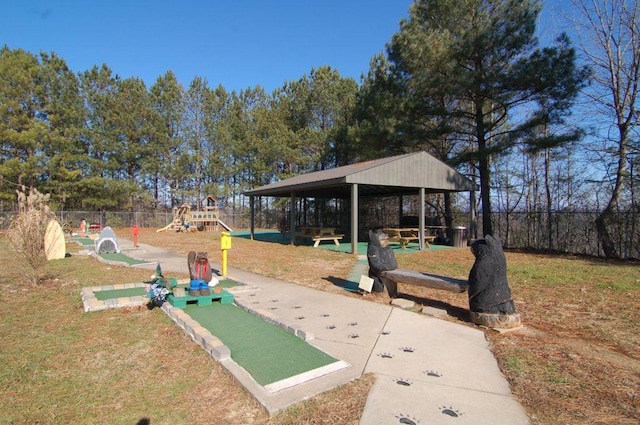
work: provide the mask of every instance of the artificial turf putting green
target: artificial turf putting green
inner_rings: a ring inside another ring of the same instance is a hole
[[[129,265],[147,264],[151,262],[147,261],[143,261],[134,259],[125,255],[121,253],[103,253],[98,255],[105,260],[112,261],[123,262]]]
[[[213,303],[209,306],[200,306],[186,305],[185,312],[223,342],[230,349],[232,359],[250,373],[257,382],[264,386],[337,362],[336,359],[314,347],[292,334],[277,326],[267,322],[232,304]]]
[[[97,300],[104,301],[110,299],[114,299],[124,297],[144,296],[147,292],[144,287],[138,287],[136,288],[132,288],[113,290],[95,291],[94,294]]]
[[[98,300],[102,301],[110,299],[114,299],[122,297],[145,296],[147,292],[144,287],[138,287],[134,288],[119,289],[109,290],[95,291],[94,294]],[[228,288],[233,287],[238,285],[238,283],[228,279],[226,279],[219,282],[218,286],[224,288]],[[182,284],[177,287],[183,287],[188,288],[189,284]]]

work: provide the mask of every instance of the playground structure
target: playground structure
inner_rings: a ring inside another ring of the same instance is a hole
[[[203,211],[192,211],[190,204],[184,203],[179,207],[173,207],[173,219],[171,224],[157,230],[158,233],[167,230],[173,230],[177,232],[189,232],[194,227],[201,231],[219,231],[221,227],[228,231],[232,230],[223,222],[219,219],[219,210],[216,201],[210,196],[208,196]]]

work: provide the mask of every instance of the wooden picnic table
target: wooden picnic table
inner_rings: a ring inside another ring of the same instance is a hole
[[[300,232],[295,235],[296,240],[308,238],[314,241],[314,247],[318,247],[320,242],[326,240],[333,240],[336,246],[340,245],[339,241],[344,237],[344,234],[340,234],[336,233],[336,228],[330,227],[300,227]]]
[[[419,229],[415,228],[388,228],[383,230],[389,237],[389,242],[396,242],[401,243],[402,249],[406,249],[407,244],[410,242],[419,241]],[[430,235],[424,235],[424,241],[427,248],[431,247],[430,243],[435,241],[436,236]]]

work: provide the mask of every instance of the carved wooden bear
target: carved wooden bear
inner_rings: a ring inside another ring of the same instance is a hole
[[[476,258],[468,279],[469,286],[468,293],[471,318],[474,323],[499,328],[511,328],[520,326],[520,317],[516,311],[507,279],[507,264],[500,239],[487,234],[484,239],[477,240],[471,245],[471,250]]]
[[[384,291],[384,286],[379,276],[380,271],[394,270],[398,268],[397,262],[392,248],[388,244],[388,235],[384,233],[382,229],[369,230],[369,240],[367,254],[369,269],[369,277],[374,280],[372,291],[380,293]]]

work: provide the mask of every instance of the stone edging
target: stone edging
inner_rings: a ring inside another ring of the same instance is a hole
[[[86,287],[81,289],[81,296],[84,308],[84,312],[89,312],[98,311],[110,308],[135,307],[144,305],[148,301],[147,297],[143,296],[123,297],[104,300],[98,300],[95,294],[97,292],[111,290],[117,290],[135,288],[144,288],[149,284],[143,283],[126,283],[124,284],[118,284],[103,286]]]
[[[231,353],[229,348],[219,339],[213,335],[199,323],[193,319],[185,312],[180,308],[172,306],[169,302],[165,302],[161,308],[176,325],[181,328],[198,344],[217,361],[223,361],[231,358]]]

